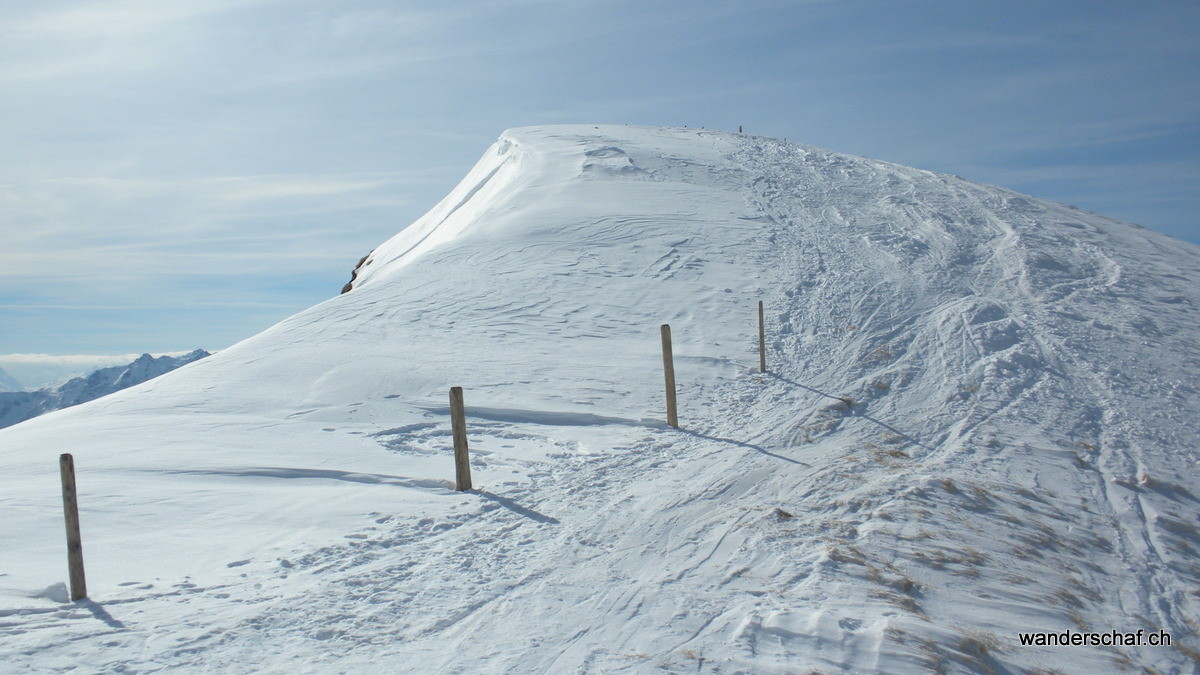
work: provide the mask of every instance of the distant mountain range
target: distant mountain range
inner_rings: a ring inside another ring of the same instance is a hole
[[[152,379],[182,366],[210,355],[206,350],[198,349],[183,356],[164,356],[154,357],[149,354],[144,354],[129,364],[99,369],[84,377],[74,378],[56,387],[22,392],[20,383],[0,370],[0,429],[52,411],[81,404]]]
[[[0,369],[0,392],[22,391],[25,387],[18,381],[2,369]]]

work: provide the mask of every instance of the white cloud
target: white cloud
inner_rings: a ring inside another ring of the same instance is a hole
[[[422,172],[382,172],[365,174],[240,176],[190,179],[112,178],[106,177],[64,178],[0,186],[0,203],[4,209],[7,246],[0,248],[0,276],[118,276],[136,269],[142,274],[218,272],[236,267],[244,270],[243,260],[255,259],[265,268],[305,261],[353,258],[360,247],[346,233],[374,223],[382,229],[376,237],[388,236],[404,225],[395,214],[404,203],[403,185],[421,184]]]
[[[4,370],[28,390],[53,386],[73,377],[80,377],[100,368],[126,364],[137,358],[137,354],[109,355],[65,355],[57,356],[42,354],[12,354],[0,356],[0,370]]]
[[[101,368],[126,365],[139,357],[137,353],[111,355],[74,354],[68,355],[30,354],[10,354],[0,355],[0,369],[6,372],[27,389],[38,389],[55,385],[73,377],[81,377]],[[175,352],[155,353],[151,356],[183,356],[190,351],[177,351]]]
[[[0,367],[8,368],[12,366],[49,366],[69,368],[87,367],[93,364],[100,363],[108,365],[117,365],[125,363],[137,358],[139,354],[99,355],[62,355],[34,354],[12,354],[0,355]]]

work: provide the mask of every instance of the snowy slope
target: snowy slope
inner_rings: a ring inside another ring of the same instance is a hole
[[[0,541],[0,660],[27,670],[205,668],[220,672],[392,670],[497,672],[911,670],[1128,669],[1193,672],[1200,624],[1200,483],[1198,467],[1200,248],[1125,223],[961,179],[753,136],[680,129],[564,126],[508,130],[446,200],[367,257],[351,290],[226,350],[141,386],[0,431]],[[92,603],[66,604],[56,456],[75,453]],[[1141,629],[1170,631],[1175,647],[1020,647],[1018,631]],[[453,492],[446,391],[465,387],[477,491]],[[658,325],[673,325],[682,430],[664,426]],[[766,301],[770,375],[757,374],[755,301]]]
[[[198,349],[181,356],[162,355],[157,357],[145,353],[129,364],[98,369],[84,377],[73,378],[58,386],[31,391],[0,392],[0,428],[7,427],[50,411],[77,405],[141,383],[209,355],[206,351]]]

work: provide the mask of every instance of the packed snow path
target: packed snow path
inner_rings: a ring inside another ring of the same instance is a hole
[[[210,358],[131,390],[0,431],[5,476],[0,659],[28,670],[203,668],[225,672],[370,669],[491,672],[638,671],[737,672],[1085,669],[1192,672],[1200,613],[1197,324],[1200,251],[1192,245],[1071,208],[950,177],[752,136],[690,130],[576,126],[509,130],[443,203],[369,256],[352,290]],[[91,603],[66,604],[56,463],[59,451],[76,453]],[[1174,647],[1020,647],[1018,631],[1129,631],[1168,630]],[[445,394],[451,384],[465,387],[477,491],[454,493]],[[663,425],[658,324],[673,325],[682,430]],[[770,374],[757,374],[755,301],[767,303]]]

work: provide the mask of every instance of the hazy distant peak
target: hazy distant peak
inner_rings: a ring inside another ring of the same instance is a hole
[[[182,356],[165,356],[154,357],[146,352],[127,365],[102,368],[94,371],[86,376],[73,378],[55,387],[29,391],[14,389],[0,395],[0,428],[7,427],[51,411],[78,405],[150,380],[210,354],[204,350],[198,349]]]
[[[16,392],[24,390],[24,386],[17,380],[2,369],[0,369],[0,392]]]

